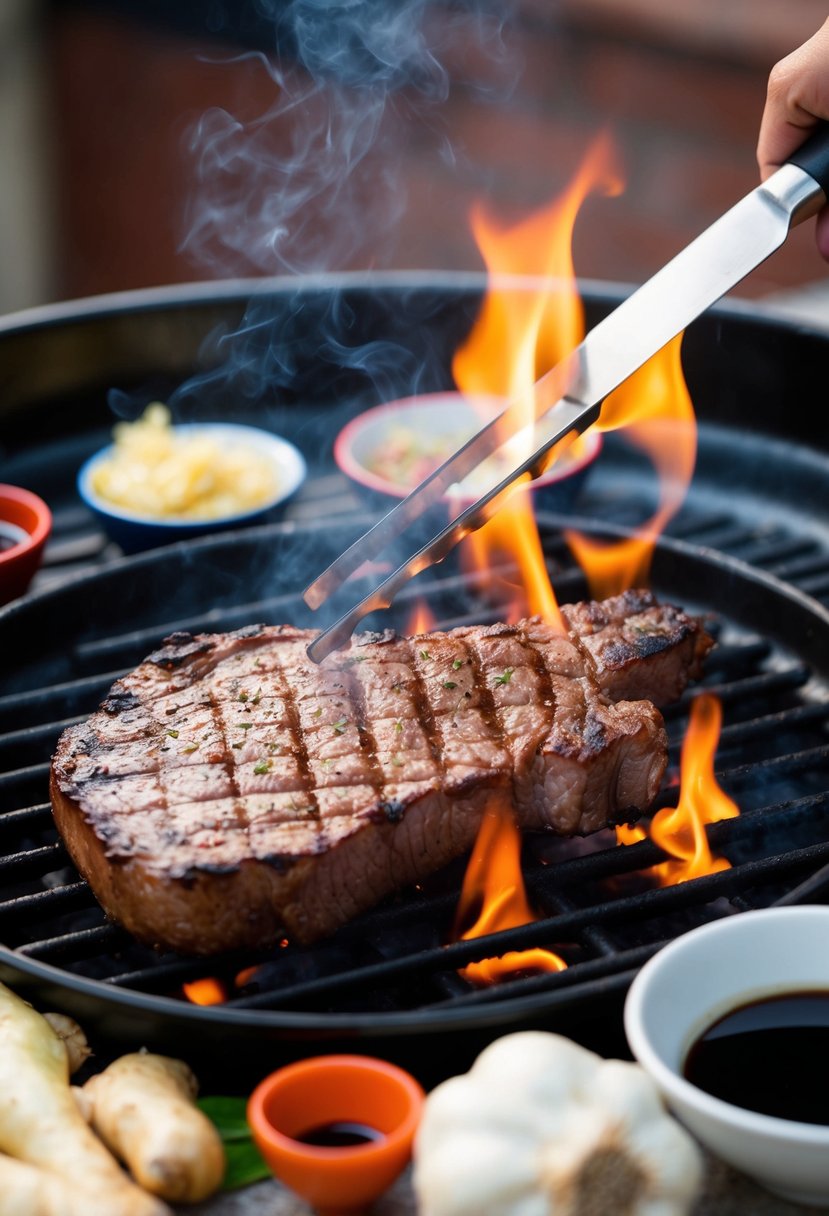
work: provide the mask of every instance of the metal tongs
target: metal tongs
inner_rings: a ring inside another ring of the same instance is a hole
[[[513,403],[488,423],[400,503],[330,565],[303,593],[307,604],[316,610],[360,567],[383,550],[444,497],[445,492],[514,440],[532,448],[528,456],[511,465],[506,474],[434,535],[427,544],[417,549],[370,593],[309,645],[308,655],[317,662],[346,643],[359,622],[370,612],[389,607],[400,588],[419,572],[441,561],[460,540],[485,524],[501,506],[520,481],[538,477],[550,463],[549,451],[557,444],[570,441],[599,417],[600,405],[587,405],[560,392],[571,369],[571,360],[556,367],[534,386],[535,421],[526,419],[526,409]]]
[[[502,505],[520,478],[537,478],[549,465],[551,450],[559,443],[569,442],[598,419],[604,398],[694,319],[783,244],[792,226],[819,211],[829,192],[829,130],[824,123],[780,170],[742,199],[590,331],[573,353],[535,383],[530,410],[520,402],[509,405],[328,567],[304,592],[305,603],[315,610],[366,563],[404,533],[453,486],[519,435],[528,441],[526,457],[513,462],[509,472],[408,557],[369,594],[318,636],[308,647],[309,657],[318,662],[347,643],[356,626],[370,612],[389,607],[398,591],[410,578],[443,559],[462,538],[483,525]]]

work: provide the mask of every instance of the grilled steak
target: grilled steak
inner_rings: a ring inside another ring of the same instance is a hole
[[[712,644],[711,638],[675,606],[658,604],[650,592],[632,590],[602,601],[588,601],[562,607],[562,614],[570,629],[579,639],[580,647],[600,687],[613,700],[646,698],[660,707],[679,698],[689,679],[697,679],[701,675],[702,663]]]
[[[349,649],[316,666],[305,653],[314,631],[260,625],[223,635],[176,634],[112,689],[95,715],[63,733],[52,767],[51,792],[55,819],[68,850],[108,914],[143,941],[198,955],[267,945],[285,933],[307,943],[327,934],[392,891],[421,879],[471,847],[484,812],[495,803],[512,804],[522,827],[576,835],[637,817],[654,799],[666,765],[666,741],[661,715],[649,700],[625,700],[631,689],[663,701],[677,695],[713,643],[696,621],[673,608],[658,606],[649,594],[635,591],[598,605],[575,605],[566,612],[573,631],[565,638],[537,619],[402,638],[390,633],[358,636]]]

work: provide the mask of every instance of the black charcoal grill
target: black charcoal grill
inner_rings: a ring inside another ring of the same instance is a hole
[[[428,1083],[462,1067],[494,1035],[531,1025],[558,1029],[607,1054],[625,1054],[620,1005],[636,969],[664,942],[706,920],[776,903],[824,899],[829,886],[829,443],[808,426],[805,406],[818,391],[829,363],[829,334],[796,326],[750,305],[721,306],[700,319],[687,334],[682,355],[701,426],[698,468],[688,500],[657,549],[651,582],[657,593],[706,616],[719,641],[701,686],[717,693],[725,707],[717,775],[743,814],[708,830],[711,844],[733,867],[673,888],[656,888],[644,871],[662,856],[650,841],[619,848],[609,832],[577,844],[534,835],[525,841],[525,878],[539,921],[477,942],[448,944],[464,866],[461,860],[418,889],[402,893],[311,949],[285,944],[264,955],[200,961],[156,954],[107,922],[55,836],[48,804],[48,762],[62,727],[93,710],[113,680],[173,630],[228,629],[257,621],[317,624],[299,595],[308,580],[363,530],[369,517],[330,459],[331,439],[347,416],[383,398],[448,386],[450,354],[474,317],[484,284],[478,277],[397,276],[248,283],[167,289],[37,311],[0,324],[0,407],[5,445],[2,478],[40,492],[55,509],[55,534],[35,590],[0,612],[3,676],[0,698],[0,975],[38,1003],[73,1011],[99,1043],[183,1050],[216,1083],[249,1083],[270,1062],[344,1046],[379,1053],[414,1068]],[[235,415],[273,427],[299,443],[311,462],[311,478],[283,521],[124,559],[106,545],[73,493],[74,470],[109,435],[111,387],[137,411],[148,398],[173,396],[183,417]],[[601,535],[623,535],[653,508],[654,478],[620,439],[611,436],[570,517],[540,516],[543,544],[560,600],[588,593],[560,537],[564,524]],[[415,579],[389,614],[366,624],[404,626],[416,599],[425,596],[440,626],[498,619],[488,584],[448,563]],[[522,976],[476,991],[457,972],[466,962],[532,945],[553,949],[569,963],[561,973]],[[181,985],[209,974],[224,984],[226,1003],[202,1008],[185,1000]],[[584,288],[590,325],[622,297],[623,289],[587,283]],[[688,715],[688,697],[666,713],[672,746],[672,780]]]

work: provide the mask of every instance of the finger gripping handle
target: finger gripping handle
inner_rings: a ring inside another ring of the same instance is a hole
[[[789,162],[804,170],[818,183],[829,199],[829,123],[821,122],[800,148],[788,158]]]

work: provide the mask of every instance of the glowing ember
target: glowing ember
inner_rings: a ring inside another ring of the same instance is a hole
[[[224,1003],[227,998],[224,987],[217,979],[209,977],[186,983],[182,985],[184,994],[188,1000],[197,1005],[206,1006]]]
[[[458,934],[461,940],[471,940],[487,934],[524,925],[536,919],[527,902],[520,865],[521,838],[511,814],[506,810],[492,809],[484,817],[464,880],[457,916]],[[511,951],[500,957],[469,964],[461,973],[466,979],[478,984],[489,984],[518,971],[559,971],[567,966],[557,955],[539,948],[519,952]],[[473,926],[467,929],[462,928],[478,910]]]
[[[682,746],[680,795],[677,808],[664,808],[653,817],[649,830],[650,838],[673,859],[652,868],[650,874],[663,886],[675,885],[689,879],[731,868],[727,859],[712,856],[704,825],[739,816],[739,809],[718,785],[714,773],[714,759],[720,734],[722,714],[720,700],[711,694],[702,694],[693,699],[689,724]],[[647,837],[641,828],[618,829],[619,843],[632,843]]]

